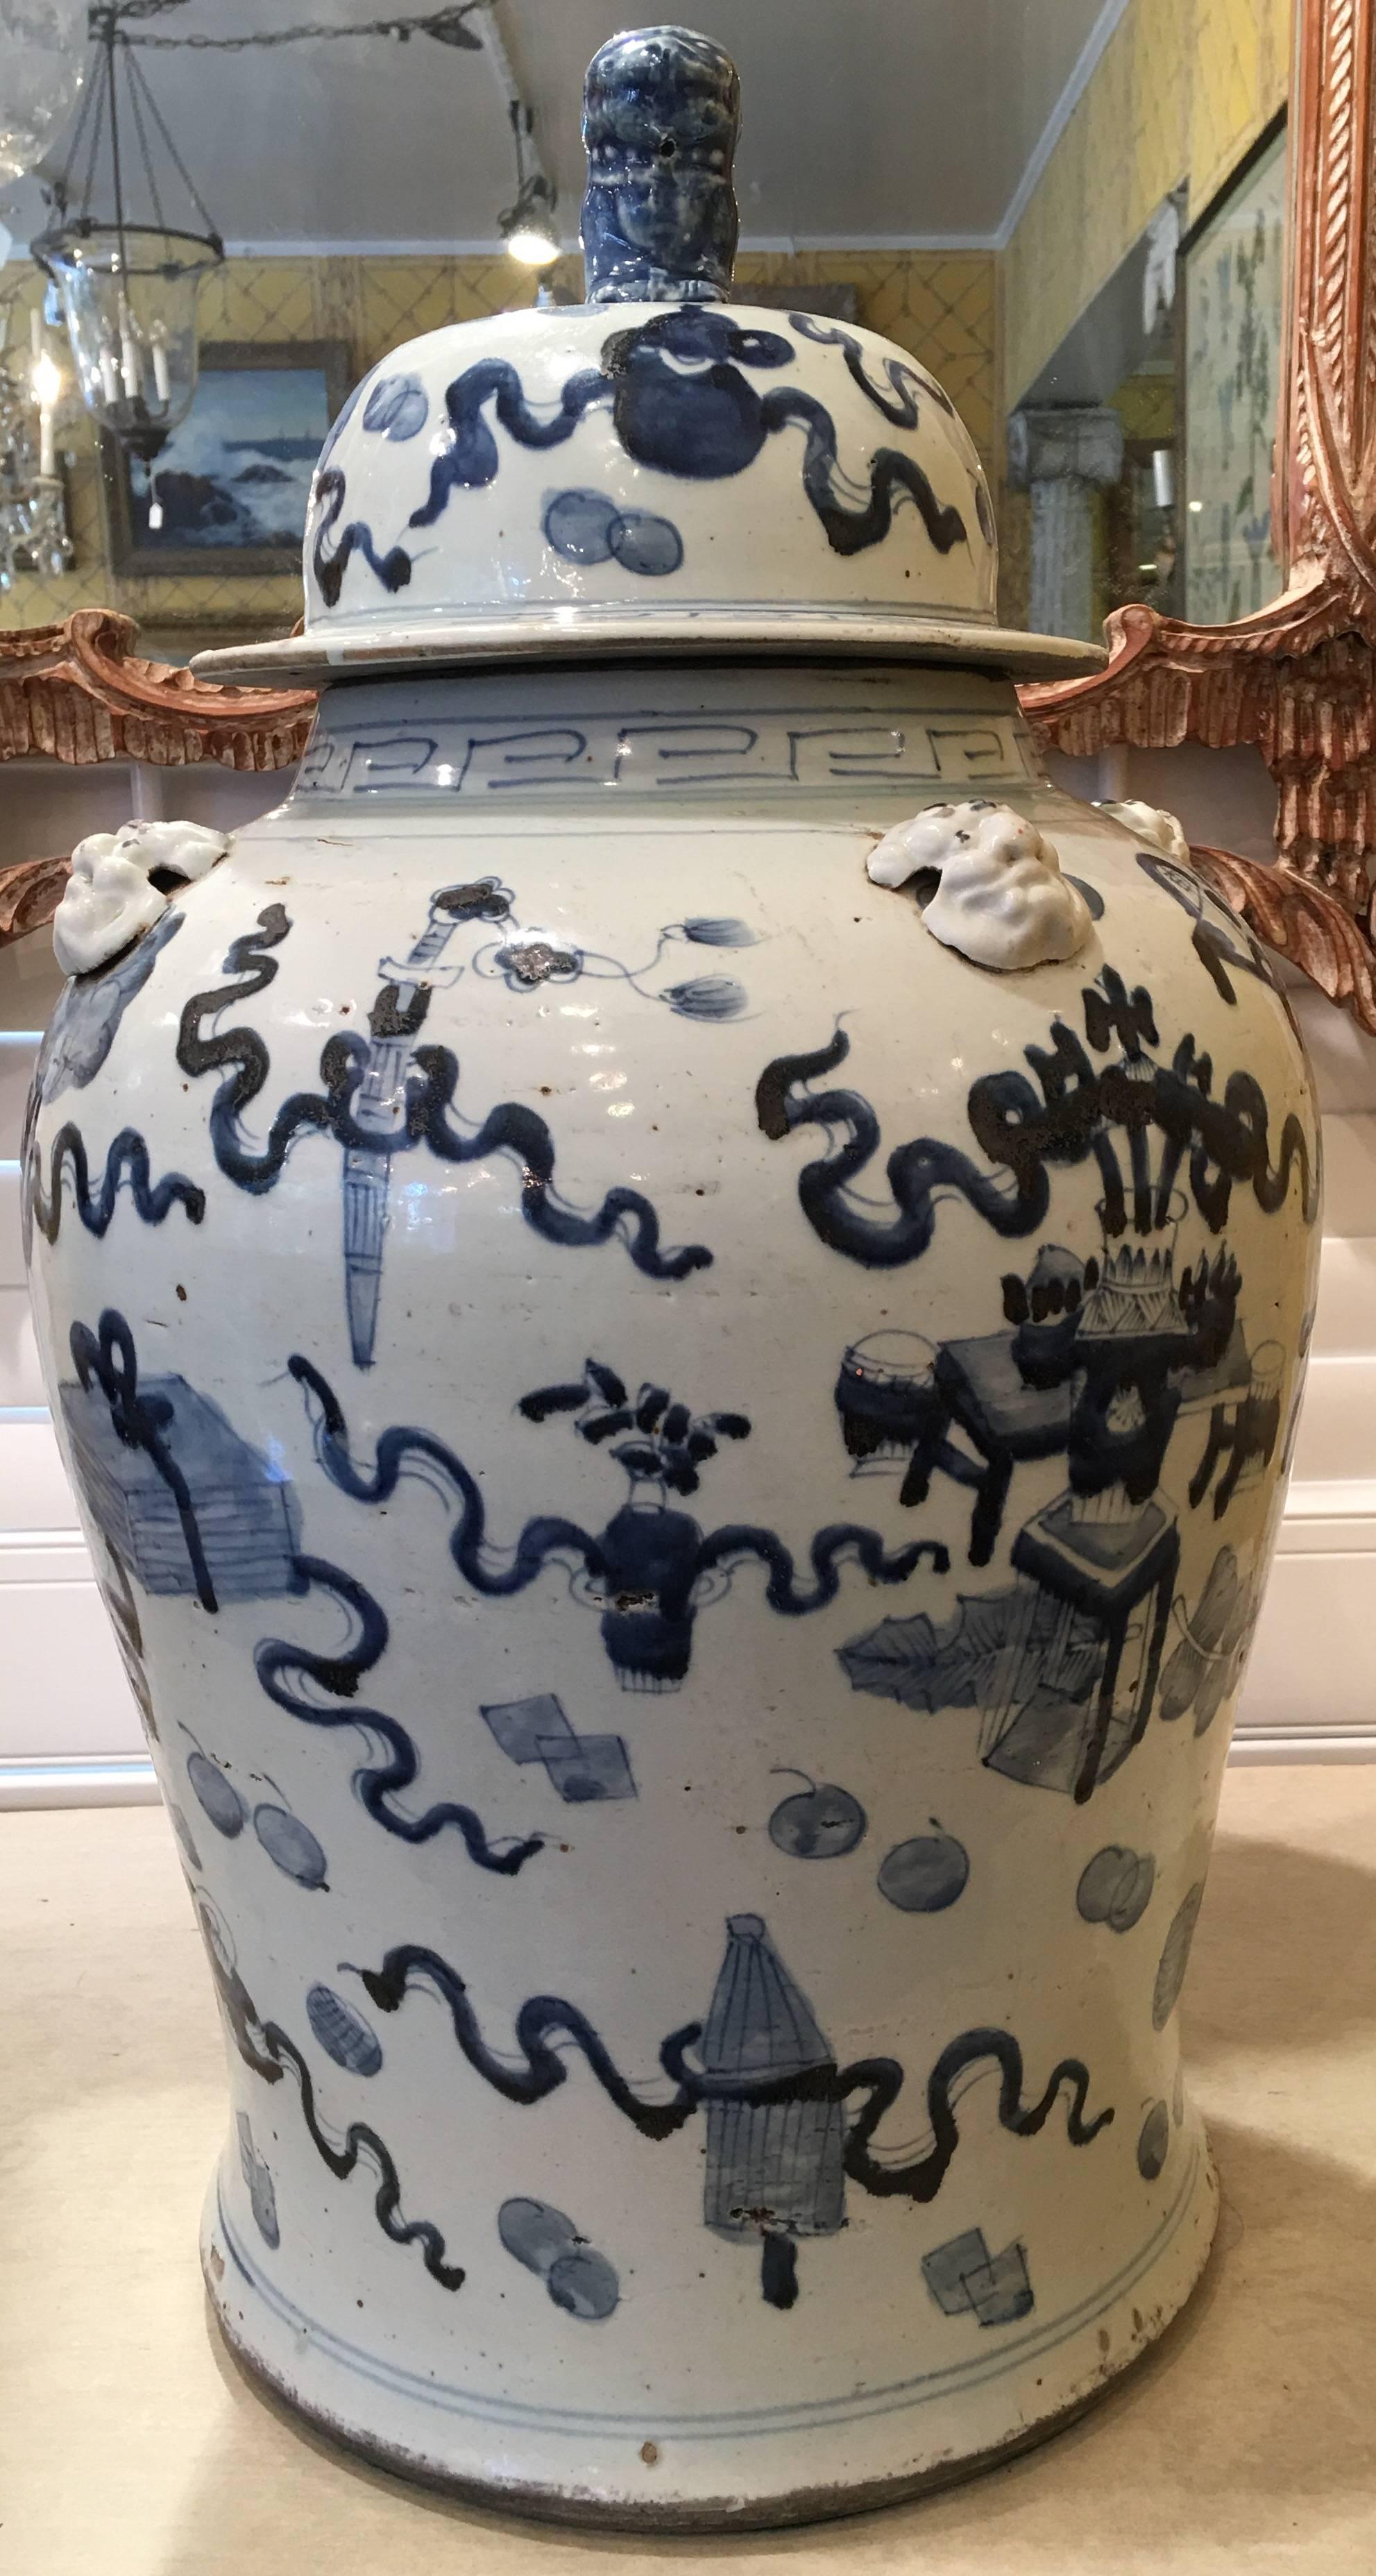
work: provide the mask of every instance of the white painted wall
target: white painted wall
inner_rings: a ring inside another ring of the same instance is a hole
[[[1372,1590],[1376,1585],[1376,1044],[1303,984],[1293,994],[1317,1073],[1326,1151],[1326,1196],[1320,1294],[1307,1393],[1286,1517],[1244,1695],[1235,1753],[1243,1759],[1376,1758],[1376,1700],[1371,1685]],[[0,1278],[0,1804],[153,1795],[136,1712],[106,1626],[43,1399],[21,1274],[17,1151],[23,1103],[37,1040],[59,988],[47,932],[0,952]],[[116,824],[134,810],[170,810],[236,823],[280,800],[286,779],[242,779],[206,771],[138,774],[114,767],[84,776],[34,762],[1,772],[0,860],[21,850],[68,849],[81,830]],[[1076,793],[1145,795],[1174,805],[1192,836],[1263,858],[1270,850],[1270,784],[1257,758],[1187,749],[1175,754],[1115,755],[1111,764],[1056,764]]]

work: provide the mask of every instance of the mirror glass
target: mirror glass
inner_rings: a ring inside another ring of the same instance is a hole
[[[587,57],[629,14],[613,0],[440,0],[371,21],[365,0],[326,0],[300,23],[266,0],[114,0],[110,47],[90,46],[76,0],[0,0],[0,626],[39,627],[86,605],[117,607],[140,621],[143,650],[179,662],[201,647],[287,631],[301,605],[297,559],[312,465],[330,418],[361,374],[408,336],[514,305],[579,295],[580,90]],[[1281,584],[1271,545],[1269,488],[1282,344],[1292,0],[845,0],[701,0],[691,15],[737,58],[744,88],[739,295],[818,308],[885,333],[941,378],[985,456],[1001,521],[1003,620],[1087,638],[1125,601],[1216,622],[1260,608]]]

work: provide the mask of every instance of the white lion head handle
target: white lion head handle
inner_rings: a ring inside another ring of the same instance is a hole
[[[897,888],[915,874],[936,870],[940,883],[919,916],[931,935],[977,964],[1002,971],[1016,971],[1072,958],[1090,938],[1091,911],[1075,883],[1062,874],[1057,849],[1043,833],[1007,805],[978,799],[932,806],[882,836],[866,865],[871,881]]]
[[[155,874],[187,882],[200,877],[227,853],[227,835],[187,821],[146,820],[130,822],[115,833],[97,833],[84,838],[73,851],[71,875],[53,921],[53,949],[64,974],[77,975],[99,968],[155,923],[168,906],[169,894],[152,881]]]
[[[1178,817],[1168,810],[1156,808],[1141,800],[1096,800],[1095,809],[1119,824],[1139,842],[1184,866],[1192,865],[1189,844]]]

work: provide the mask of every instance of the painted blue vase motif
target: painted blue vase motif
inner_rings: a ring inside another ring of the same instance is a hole
[[[1135,832],[1050,788],[1019,713],[1012,675],[1069,664],[1075,649],[995,628],[993,528],[980,464],[938,387],[869,332],[728,305],[734,73],[706,40],[655,29],[602,50],[590,96],[592,302],[433,335],[374,371],[331,434],[307,538],[307,633],[232,666],[330,674],[295,791],[128,936],[94,851],[58,935],[103,950],[67,987],[39,1064],[23,1151],[33,1293],[54,1415],[207,1945],[226,2036],[233,2106],[202,2245],[221,2328],[262,2380],[363,2454],[466,2494],[648,2531],[792,2521],[908,2492],[1038,2438],[1126,2367],[1190,2294],[1213,2234],[1217,2186],[1179,2065],[1179,2011],[1226,1745],[1281,1505],[1315,1291],[1320,1146],[1300,1043],[1261,951],[1202,891],[1168,826]]]

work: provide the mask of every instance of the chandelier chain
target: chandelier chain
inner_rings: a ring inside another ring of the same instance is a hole
[[[301,42],[390,36],[406,42],[414,33],[469,50],[481,50],[482,39],[466,23],[487,6],[487,0],[450,0],[450,4],[429,12],[396,14],[351,24],[312,22],[233,35],[134,33],[125,21],[157,17],[187,5],[187,0],[114,0],[114,6],[92,6],[89,15],[90,33],[99,40],[108,24],[117,24],[122,43],[130,47],[164,50],[213,50],[229,52]]]
[[[131,58],[128,63],[130,110],[155,224],[160,230],[165,221],[157,177],[150,150],[140,94],[140,83],[135,76],[139,68]],[[149,105],[154,106],[150,96]]]
[[[218,230],[189,172],[140,65],[130,53],[127,62],[129,92],[141,138],[140,99],[147,108],[163,146],[209,234],[218,242]],[[158,222],[163,221],[159,211]]]
[[[104,92],[110,69],[108,53],[103,48],[98,52],[96,73],[86,90],[81,112],[59,186],[65,195],[69,177],[75,170],[83,139],[89,125],[89,144],[80,201],[82,216],[89,215],[93,196],[96,164],[103,124]]]

